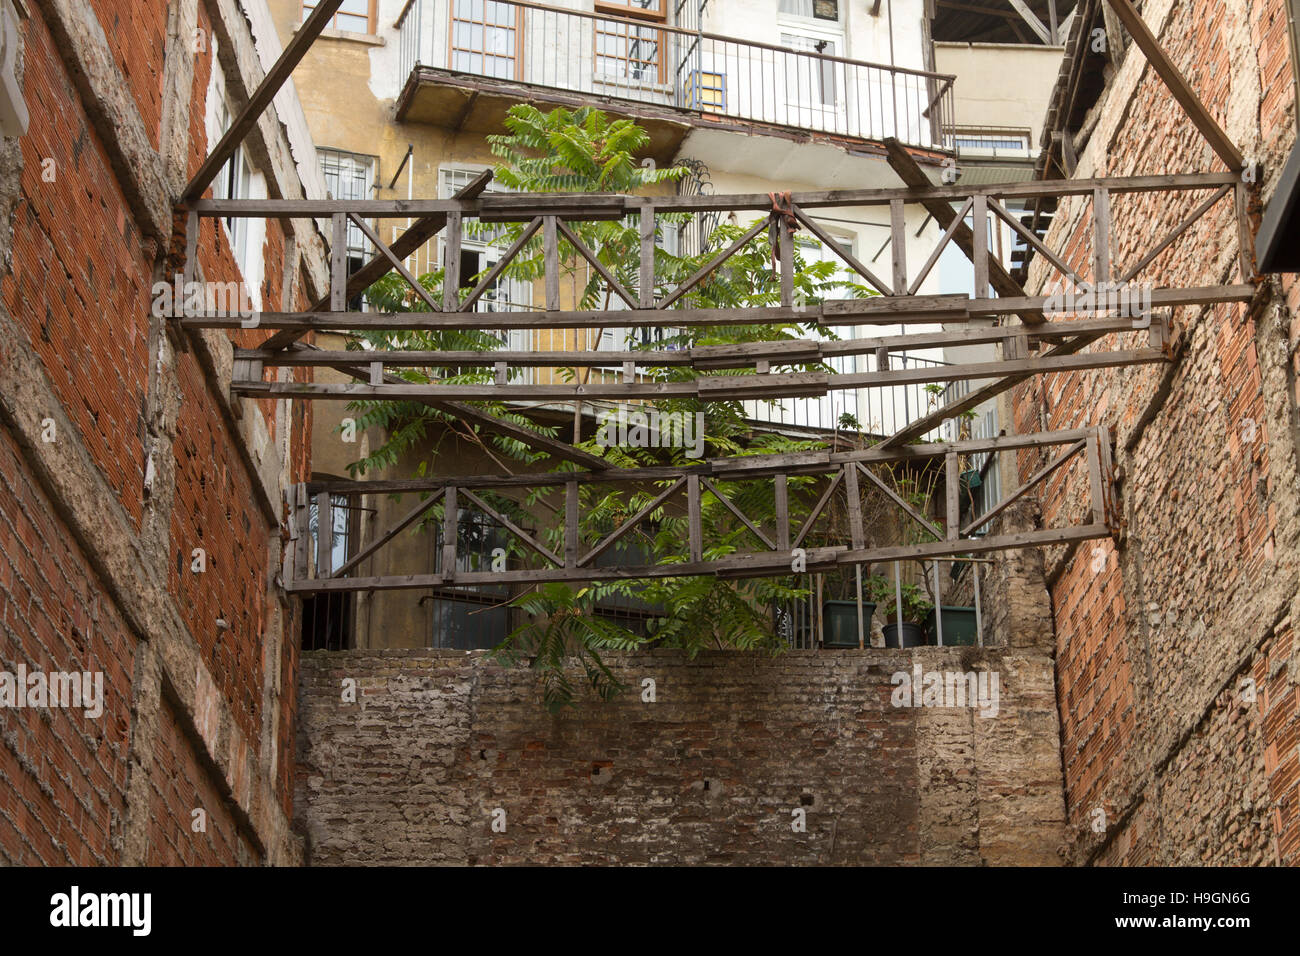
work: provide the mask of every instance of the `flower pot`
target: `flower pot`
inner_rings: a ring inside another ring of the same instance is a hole
[[[857,601],[825,601],[823,605],[824,636],[823,646],[827,648],[859,648],[857,606]],[[862,605],[864,640],[865,646],[870,646],[870,621],[877,605],[864,601]]]
[[[943,646],[976,646],[978,642],[978,633],[975,609],[971,607],[957,607],[943,606],[942,612]],[[931,610],[927,616],[925,624],[926,637],[929,644],[938,645],[938,628],[935,611]]]
[[[899,643],[899,626],[895,623],[884,625],[883,630],[886,648],[909,648],[925,646],[925,632],[922,626],[911,622],[903,622],[902,627],[902,644]]]

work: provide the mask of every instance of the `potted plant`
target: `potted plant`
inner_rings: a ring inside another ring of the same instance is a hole
[[[859,648],[858,605],[856,597],[856,578],[852,573],[842,572],[826,574],[825,583],[827,597],[823,602],[823,646],[827,648]],[[877,605],[868,599],[867,582],[864,581],[862,613],[864,644],[870,646],[870,624]]]
[[[968,607],[943,605],[942,610],[942,634],[944,646],[976,646],[978,642],[978,632],[975,607]],[[938,645],[938,626],[935,609],[931,607],[925,618],[925,628],[928,643]]]
[[[920,587],[914,584],[904,584],[901,588],[901,607],[903,621],[901,631],[898,622],[899,611],[898,592],[893,581],[881,576],[873,576],[871,580],[871,594],[881,608],[885,623],[882,630],[887,648],[906,648],[923,646],[926,642],[924,622],[933,605]]]

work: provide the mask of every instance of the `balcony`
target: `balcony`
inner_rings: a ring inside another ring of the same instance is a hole
[[[705,128],[827,141],[848,147],[895,137],[914,149],[950,153],[950,130],[953,125],[953,76],[865,62],[813,51],[732,39],[651,20],[559,9],[516,0],[410,0],[399,18],[400,74],[406,81],[398,105],[399,119],[481,130],[497,128],[508,105],[524,98],[542,105],[592,105],[638,119],[652,134],[652,154],[670,159],[688,130]]]

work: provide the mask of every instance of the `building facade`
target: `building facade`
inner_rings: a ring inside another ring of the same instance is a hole
[[[0,860],[12,864],[290,864],[301,860],[301,841],[290,831],[299,612],[279,587],[284,489],[309,473],[310,409],[230,397],[231,337],[174,331],[171,301],[185,248],[176,204],[210,149],[280,52],[267,10],[259,1],[98,3],[8,0],[4,4],[6,119],[0,157],[0,666],[6,677],[0,759]],[[311,301],[325,285],[326,247],[311,223],[228,224],[211,219],[198,242],[196,281],[266,309]],[[298,102],[286,93],[216,180],[216,194],[305,198],[324,194]],[[30,695],[45,686],[49,707]]]

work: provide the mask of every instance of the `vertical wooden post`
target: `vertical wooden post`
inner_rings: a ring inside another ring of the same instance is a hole
[[[346,310],[347,260],[347,216],[343,213],[335,213],[332,218],[330,297],[330,311],[341,312]]]
[[[691,562],[699,562],[703,561],[702,532],[702,524],[700,480],[698,474],[691,473],[687,477],[689,540],[690,558]]]
[[[655,218],[655,206],[647,201],[641,205],[640,220],[640,275],[639,304],[642,309],[653,309],[655,305],[655,264],[654,260],[656,223]]]
[[[846,462],[843,467],[845,486],[847,509],[850,526],[851,545],[853,550],[862,550],[865,546],[865,536],[861,508],[861,498],[859,489],[858,466],[857,462]]]
[[[192,211],[187,214],[186,225],[186,240],[185,261],[183,269],[183,282],[187,284],[195,281],[197,274],[197,250],[200,237],[201,221],[197,212]],[[182,289],[182,302],[174,304],[174,312],[179,315],[183,312],[184,294],[186,290]]]
[[[976,194],[973,198],[972,210],[973,252],[972,260],[974,268],[975,284],[974,297],[978,299],[987,298],[989,293],[988,205],[986,195]]]
[[[575,480],[565,483],[565,524],[564,547],[565,567],[569,569],[576,569],[578,565],[580,501],[579,492],[579,485]]]
[[[329,578],[332,574],[332,505],[330,493],[324,492],[316,495],[318,524],[317,529],[317,572],[316,577],[323,580]]]
[[[294,570],[293,577],[296,582],[304,582],[309,578],[310,550],[309,506],[306,485],[300,484],[295,487],[294,505],[298,535],[294,550]]]
[[[788,219],[783,216],[777,216],[778,226],[777,234],[779,247],[780,269],[780,283],[781,305],[786,308],[792,307],[794,303],[793,296],[793,279],[794,275],[793,256],[793,238]]]
[[[776,528],[776,543],[781,550],[789,551],[791,542],[791,530],[788,499],[788,475],[778,475],[775,480],[774,494],[775,502]]]
[[[459,285],[461,269],[462,214],[458,209],[448,213],[444,229],[445,243],[443,293],[443,312],[457,312],[460,307]]]
[[[946,507],[947,541],[957,541],[960,536],[960,480],[959,461],[956,453],[951,452],[946,455]]]
[[[1092,523],[1097,524],[1104,524],[1106,519],[1101,463],[1101,443],[1104,439],[1101,430],[1097,429],[1086,441],[1085,452],[1087,457],[1092,515]]]
[[[444,511],[442,534],[441,576],[446,581],[454,580],[456,573],[459,522],[458,489],[452,485],[445,489],[443,505]]]
[[[1239,181],[1235,188],[1235,209],[1238,231],[1239,253],[1241,280],[1244,285],[1253,282],[1256,276],[1256,254],[1253,234],[1249,217],[1249,191],[1245,182]]]
[[[855,564],[856,598],[856,609],[857,631],[859,639],[859,650],[864,649],[866,645],[866,639],[864,623],[862,564]]]
[[[906,254],[906,213],[904,200],[891,200],[891,245],[893,274],[892,295],[897,296],[906,295],[909,287]]]
[[[1109,282],[1111,277],[1110,232],[1110,195],[1108,189],[1098,188],[1094,190],[1094,281],[1098,286],[1098,298],[1100,299],[1100,284]]]
[[[546,307],[547,311],[558,311],[560,307],[559,278],[559,262],[557,228],[557,217],[553,215],[543,216],[543,241]]]
[[[903,634],[902,590],[901,579],[901,562],[896,560],[894,564],[895,589],[896,607],[896,622],[898,633],[898,640],[900,649],[904,646]]]

